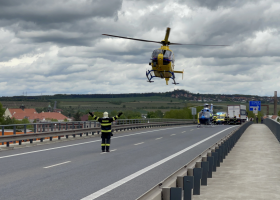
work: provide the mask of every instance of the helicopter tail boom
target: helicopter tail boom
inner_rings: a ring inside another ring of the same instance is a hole
[[[170,30],[172,30],[168,27],[167,26],[166,33],[163,43],[164,41],[165,45],[169,43],[168,38],[169,38]]]

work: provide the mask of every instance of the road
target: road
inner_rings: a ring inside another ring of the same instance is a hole
[[[175,127],[144,129],[124,132],[124,133],[113,135],[111,147],[112,152],[108,153],[101,153],[99,137],[64,142],[0,152],[0,199],[10,200],[44,200],[51,199],[68,200],[89,199],[108,200],[112,199],[117,200],[131,200],[138,197],[154,186],[198,155],[203,151],[234,130],[238,126],[222,126],[199,128],[195,126],[181,126]]]

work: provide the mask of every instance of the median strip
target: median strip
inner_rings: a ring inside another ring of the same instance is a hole
[[[49,166],[43,168],[46,168],[44,169],[49,168],[57,166],[68,163],[72,162],[71,161],[68,161],[61,163]]]

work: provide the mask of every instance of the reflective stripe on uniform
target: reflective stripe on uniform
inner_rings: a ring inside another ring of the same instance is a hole
[[[101,132],[106,133],[111,132],[111,130],[101,130]]]
[[[101,144],[101,146],[106,146],[106,144]]]
[[[101,123],[101,126],[110,126],[112,124],[110,123]]]
[[[110,146],[110,144],[106,144],[105,146]]]

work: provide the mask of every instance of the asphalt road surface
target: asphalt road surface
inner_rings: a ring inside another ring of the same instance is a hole
[[[0,199],[11,200],[81,200],[97,199],[99,200],[132,200],[137,198],[184,165],[229,133],[234,130],[238,126],[222,126],[198,128],[195,126],[165,127],[150,129],[145,129],[130,131],[114,135],[111,142],[111,153],[101,153],[100,141],[99,137],[64,142],[0,152]]]

